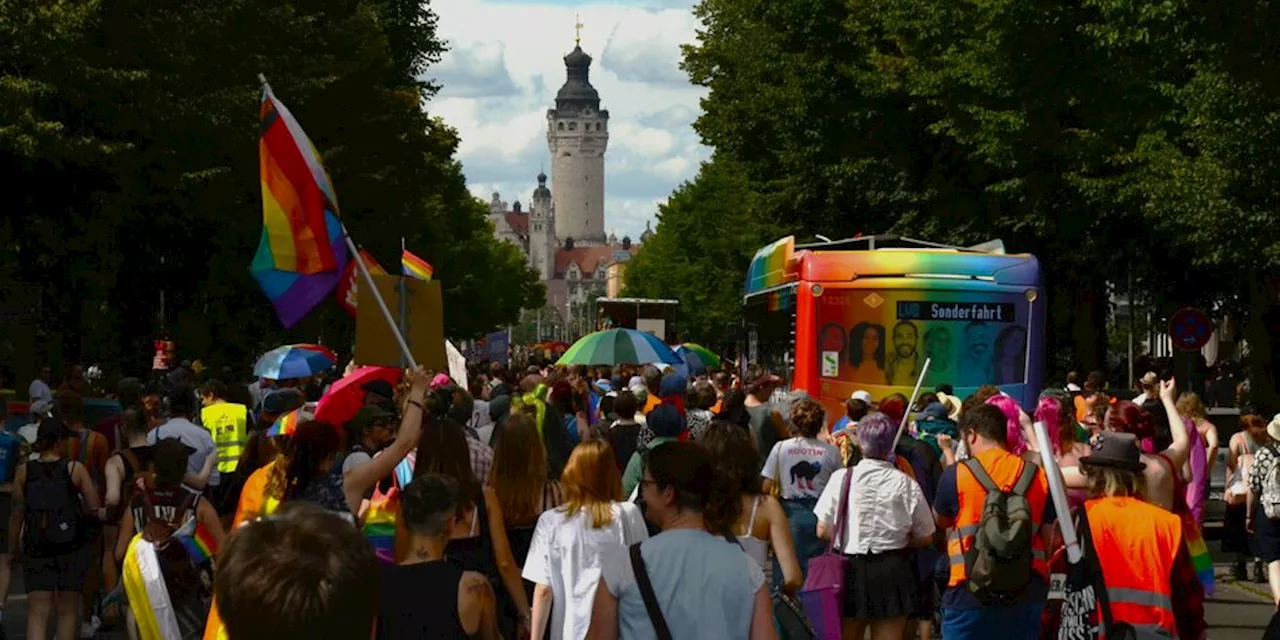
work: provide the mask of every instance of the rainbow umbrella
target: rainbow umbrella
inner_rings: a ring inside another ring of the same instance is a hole
[[[284,380],[311,377],[334,366],[337,361],[337,356],[333,351],[321,345],[311,344],[295,344],[278,347],[261,356],[254,366],[254,374],[259,377],[275,380]]]
[[[674,365],[685,363],[669,346],[652,334],[631,329],[612,329],[592,333],[580,339],[569,348],[555,364],[560,365],[600,365],[639,364],[658,362]]]
[[[284,414],[280,416],[266,432],[266,437],[273,437],[285,435],[293,435],[296,431],[298,426],[301,422],[313,419],[313,415],[304,408],[299,408]]]
[[[715,354],[708,349],[695,343],[685,343],[675,348],[675,351],[684,358],[691,368],[719,368],[721,365],[721,359]]]

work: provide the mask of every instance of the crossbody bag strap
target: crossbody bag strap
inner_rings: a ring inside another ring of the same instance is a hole
[[[1021,473],[1013,488],[1013,494],[1020,496],[1025,496],[1036,477],[1040,467],[1033,462],[1025,462]]]
[[[964,466],[969,470],[976,480],[984,489],[988,493],[1001,491],[990,476],[982,466],[976,459],[971,457],[963,461]]]
[[[1114,624],[1109,596],[1096,550],[1094,546],[1086,509],[1083,505],[1077,508],[1077,528],[1082,557],[1081,562],[1087,563],[1089,574],[1102,619],[1102,637],[1110,637]]]
[[[654,627],[658,640],[674,640],[660,608],[643,559],[640,548],[641,543],[637,543],[630,546],[629,550],[631,563],[636,582],[647,612]]]
[[[834,529],[828,547],[829,553],[838,545],[843,554],[847,541],[848,500],[851,484],[851,479],[854,472],[854,467],[848,467],[842,481],[840,498],[838,503]]]

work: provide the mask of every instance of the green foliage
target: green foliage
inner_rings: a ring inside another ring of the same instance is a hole
[[[173,333],[183,357],[241,365],[262,349],[287,341],[321,339],[340,348],[350,343],[354,323],[329,302],[291,331],[283,331],[247,268],[261,232],[261,204],[257,160],[259,73],[265,74],[319,149],[334,182],[345,223],[355,239],[393,268],[403,235],[411,250],[433,263],[445,288],[446,330],[454,337],[472,337],[517,318],[521,307],[541,305],[543,293],[535,275],[509,248],[494,241],[481,204],[469,194],[456,156],[458,133],[422,110],[439,87],[425,79],[444,48],[428,5],[410,0],[315,0],[305,3],[264,0],[185,2],[0,0],[0,168],[9,178],[8,209],[0,229],[7,250],[0,258],[5,290],[26,282],[40,289],[35,313],[6,314],[6,335],[39,334],[24,342],[38,347],[9,353],[21,369],[37,357],[84,359],[138,370],[148,364],[150,342],[159,332]],[[166,314],[158,314],[163,290]]]
[[[676,298],[681,302],[680,323],[682,340],[699,342],[710,346],[732,341],[732,333],[741,314],[742,277],[755,250],[783,235],[780,225],[759,209],[752,185],[740,164],[718,156],[703,165],[694,180],[679,187],[659,210],[657,227],[653,236],[626,266],[624,297]]]

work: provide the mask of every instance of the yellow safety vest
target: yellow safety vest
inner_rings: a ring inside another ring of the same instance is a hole
[[[221,402],[203,408],[201,415],[202,424],[210,432],[218,453],[217,470],[221,473],[231,473],[235,471],[247,441],[248,415],[247,407],[241,404]]]

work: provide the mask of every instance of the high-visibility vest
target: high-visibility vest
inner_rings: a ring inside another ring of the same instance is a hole
[[[1088,500],[1085,504],[1089,527],[1109,599],[1113,621],[1128,623],[1140,631],[1158,632],[1162,629],[1172,637],[1177,637],[1177,626],[1174,614],[1170,581],[1177,553],[1182,545],[1182,523],[1180,517],[1158,507],[1127,496]]]
[[[243,404],[221,402],[204,407],[201,413],[202,425],[210,432],[218,453],[217,470],[221,473],[230,473],[235,471],[242,453],[247,442],[248,410]]]
[[[958,496],[959,509],[953,528],[949,530],[947,546],[950,568],[949,588],[963,584],[967,577],[964,554],[974,545],[974,536],[978,530],[987,493],[965,464],[957,464],[956,469],[956,485]],[[992,449],[974,456],[996,485],[1005,491],[1010,491],[1021,474],[1025,462],[1021,458],[1001,449]],[[1048,485],[1044,470],[1040,469],[1025,496],[1031,505],[1033,522],[1038,526],[1043,524],[1044,508],[1049,496]],[[1039,531],[1032,531],[1032,570],[1037,573],[1047,582],[1049,571],[1046,552]]]

